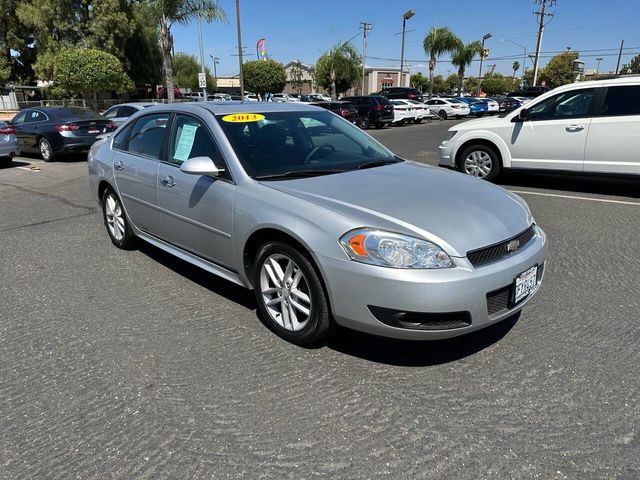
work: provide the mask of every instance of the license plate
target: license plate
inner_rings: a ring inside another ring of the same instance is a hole
[[[535,288],[537,284],[537,270],[538,266],[536,265],[527,270],[516,277],[514,283],[514,304],[518,303],[527,297]]]
[[[88,131],[89,134],[96,134],[100,133],[100,130],[97,128],[89,128]]]

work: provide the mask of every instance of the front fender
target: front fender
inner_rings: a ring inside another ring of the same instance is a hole
[[[485,130],[470,130],[468,131],[462,131],[456,139],[452,149],[451,156],[452,159],[456,159],[459,152],[463,149],[466,144],[475,140],[482,140],[490,142],[498,149],[502,159],[502,166],[506,168],[511,168],[511,155],[508,146],[500,136],[493,132]]]

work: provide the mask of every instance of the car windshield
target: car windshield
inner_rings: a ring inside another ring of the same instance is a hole
[[[218,115],[218,120],[246,172],[253,178],[258,179],[310,176],[342,172],[402,161],[383,146],[356,127],[329,111],[309,111],[265,112],[255,115],[261,120],[255,121],[237,121],[247,115]]]

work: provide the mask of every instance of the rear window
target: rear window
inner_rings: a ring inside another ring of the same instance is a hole
[[[386,105],[390,104],[390,101],[385,97],[374,97],[377,102],[377,103],[381,104]]]
[[[609,87],[607,91],[603,108],[602,115],[608,116],[627,115],[640,115],[640,85],[636,85],[632,86],[623,86]]]
[[[349,102],[344,102],[339,106],[343,109],[353,109],[354,107],[353,103]]]
[[[93,119],[100,118],[98,114],[90,110],[81,108],[71,107],[66,107],[52,110],[56,117],[63,118],[86,119]]]

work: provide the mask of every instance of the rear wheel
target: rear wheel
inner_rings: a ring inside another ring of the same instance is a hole
[[[370,120],[368,116],[364,116],[360,118],[359,123],[360,128],[365,129],[369,129],[371,124]]]
[[[420,124],[422,122],[422,118],[416,118],[418,119],[414,119],[414,123],[416,124]]]
[[[51,146],[49,142],[46,138],[42,137],[38,142],[40,153],[42,157],[45,162],[49,162],[54,159],[55,155]]]
[[[459,162],[458,169],[465,174],[490,181],[496,178],[500,172],[500,161],[494,150],[487,146],[478,144],[480,145],[472,145],[466,148],[461,154]]]
[[[322,282],[313,266],[305,256],[290,245],[280,242],[271,242],[264,245],[259,251],[256,258],[256,265],[253,282],[259,311],[267,327],[282,338],[295,344],[306,346],[314,345],[326,339],[331,331],[331,323],[328,303]]]
[[[112,188],[108,188],[103,192],[102,199],[102,206],[104,223],[110,238],[113,244],[120,249],[129,250],[135,247],[136,236],[133,233],[120,200]]]
[[[445,110],[444,109],[439,111],[439,116],[443,119],[447,119],[447,114]]]
[[[384,124],[381,122],[376,122],[375,124],[375,128],[378,129],[379,129],[383,128]]]

